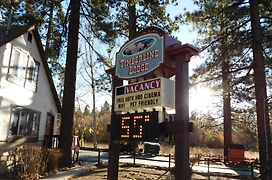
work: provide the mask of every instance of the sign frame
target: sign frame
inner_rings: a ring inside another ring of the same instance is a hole
[[[157,139],[160,135],[159,116],[160,116],[159,111],[153,111],[149,112],[134,113],[126,114],[121,114],[115,115],[114,122],[113,140],[136,141],[153,141]]]
[[[142,109],[160,107],[166,107],[171,109],[175,109],[175,82],[166,78],[158,77],[159,78],[149,79],[148,80],[130,84],[123,86],[117,86],[115,92],[116,92],[115,96],[114,111],[128,112],[129,111],[137,111]]]
[[[116,53],[115,71],[117,76],[122,79],[131,79],[141,77],[157,69],[164,60],[164,36],[157,33],[147,33],[136,38],[130,41],[129,41],[120,48],[119,52]]]

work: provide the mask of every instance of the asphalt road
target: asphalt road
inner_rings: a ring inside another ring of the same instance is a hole
[[[136,155],[135,162],[136,164],[140,164],[152,166],[163,167],[169,167],[169,157],[161,156],[140,155]],[[80,160],[84,162],[98,162],[98,157],[99,153],[95,151],[84,150],[80,150],[79,155],[79,160]],[[119,162],[126,163],[134,163],[134,160],[133,155],[120,155],[119,158]],[[100,162],[107,163],[108,159],[108,152],[100,152]],[[173,161],[171,164],[171,167],[175,166],[174,165]]]
[[[96,151],[82,150],[80,150],[79,153],[79,160],[85,162],[98,162],[98,154],[100,154]],[[101,159],[102,160],[107,160],[108,158],[108,153],[106,152],[102,152],[100,153]]]
[[[211,164],[209,168],[207,164],[194,164],[192,168],[194,172],[204,173],[215,174],[222,174],[230,176],[237,176],[235,177],[242,175],[248,177],[250,177],[252,172],[250,171],[240,171],[234,170],[229,167],[228,167],[223,164],[217,164],[215,165]],[[135,164],[138,164],[152,166],[160,167],[169,168],[169,157],[165,156],[156,156],[140,155],[136,155],[135,162]],[[97,163],[98,161],[98,152],[94,151],[80,150],[79,156],[79,160],[80,160],[84,162],[90,162]],[[119,158],[119,162],[126,163],[134,163],[134,160],[133,155],[120,155]],[[108,160],[108,152],[100,152],[100,163],[105,164],[107,164]],[[255,177],[259,175],[259,171],[258,170],[254,170],[254,175]],[[172,158],[170,166],[174,168],[174,163]]]

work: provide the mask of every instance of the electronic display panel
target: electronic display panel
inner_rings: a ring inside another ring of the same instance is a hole
[[[153,141],[157,139],[159,135],[158,114],[157,110],[152,112],[147,112],[128,114],[124,114],[116,115],[114,121],[113,137],[117,140],[138,141]]]

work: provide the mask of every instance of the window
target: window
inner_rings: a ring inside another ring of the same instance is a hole
[[[29,57],[28,61],[27,70],[25,86],[26,88],[30,88],[34,91],[36,91],[37,84],[38,80],[39,68],[40,64],[30,57]]]
[[[28,33],[27,39],[31,44],[32,40],[32,35],[29,31]]]
[[[17,76],[18,70],[19,60],[20,54],[18,50],[14,49],[12,51],[11,60],[10,58],[9,73],[10,75]]]
[[[32,82],[36,82],[38,79],[39,65],[40,64],[31,58],[29,58],[29,60],[27,70],[27,80]]]
[[[38,136],[39,127],[40,119],[40,112],[31,109],[20,107],[13,107],[11,111],[11,126],[10,130],[11,130],[10,134],[12,135],[31,136]]]
[[[25,75],[26,74],[26,70],[28,58],[26,53],[24,53],[17,48],[13,46],[11,52],[10,62],[9,65],[8,78],[9,80],[18,84],[23,84]]]
[[[24,52],[13,46],[11,52],[9,67],[8,76],[8,80],[17,84],[24,86],[24,87],[33,91],[36,91],[37,83],[38,82],[39,68],[40,64],[31,57],[31,56]]]

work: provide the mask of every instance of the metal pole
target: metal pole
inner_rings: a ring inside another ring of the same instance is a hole
[[[133,164],[135,167],[136,163],[136,151],[134,149],[133,154]]]
[[[169,152],[169,172],[171,169],[171,154]]]
[[[210,171],[209,170],[210,162],[210,158],[208,156],[207,163],[207,168],[208,168],[207,170],[208,176]]]
[[[100,165],[101,153],[100,155],[101,150],[99,148],[98,150],[98,166],[100,166]]]
[[[255,163],[251,162],[251,177],[254,177],[254,164]]]

